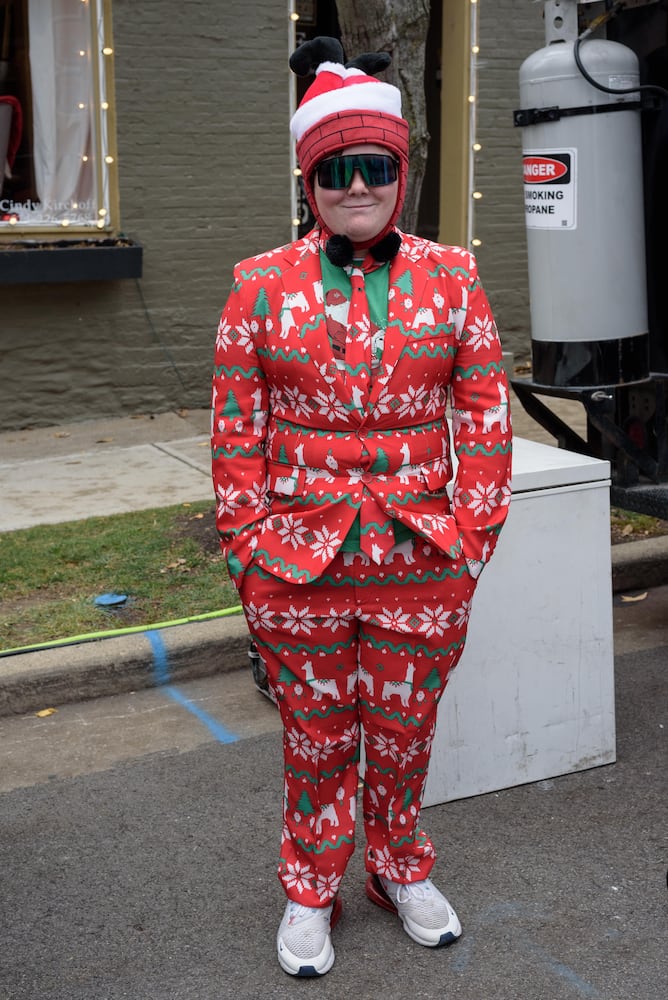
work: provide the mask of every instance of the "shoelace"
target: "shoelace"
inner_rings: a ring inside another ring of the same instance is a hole
[[[420,900],[424,900],[431,892],[431,886],[427,883],[422,885],[418,884],[404,884],[400,885],[396,898],[397,903],[403,903],[408,902],[411,898]]]

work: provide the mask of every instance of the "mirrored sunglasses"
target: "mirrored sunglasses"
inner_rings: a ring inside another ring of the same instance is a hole
[[[355,171],[359,170],[367,186],[372,187],[389,185],[395,182],[398,176],[398,163],[392,156],[372,153],[336,156],[325,160],[318,164],[316,171],[320,187],[326,189],[345,189],[349,187],[352,181]]]

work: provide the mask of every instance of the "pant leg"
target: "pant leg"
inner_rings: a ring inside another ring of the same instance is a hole
[[[335,895],[354,847],[356,803],[360,749],[360,727],[357,700],[358,624],[351,601],[352,589],[348,585],[333,595],[328,577],[309,584],[290,584],[252,566],[242,584],[241,593],[248,626],[262,656],[283,723],[284,777],[283,826],[279,876],[288,897],[309,906],[327,906]]]
[[[450,673],[462,654],[475,584],[461,559],[451,561],[421,539],[416,539],[403,568],[400,556],[360,577],[357,601],[360,611],[360,714],[364,732],[365,762],[363,806],[367,842],[366,869],[402,883],[427,878],[436,858],[432,842],[418,825],[438,707]]]

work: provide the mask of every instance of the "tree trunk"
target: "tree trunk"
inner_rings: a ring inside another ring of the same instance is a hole
[[[426,119],[426,105],[424,80],[426,39],[429,22],[430,0],[337,0],[336,4],[343,45],[347,60],[353,58],[364,52],[386,51],[392,55],[392,63],[384,75],[385,79],[399,88],[402,95],[402,112],[410,127],[410,167],[405,202],[398,226],[406,232],[416,232],[420,194],[426,167],[429,138]]]

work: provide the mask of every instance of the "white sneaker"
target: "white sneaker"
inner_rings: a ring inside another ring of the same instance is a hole
[[[454,909],[429,879],[407,884],[396,883],[377,875],[370,875],[366,884],[366,895],[377,905],[398,915],[407,934],[419,944],[429,947],[437,947],[453,943],[461,936],[462,928]]]
[[[338,896],[331,905],[321,908],[308,907],[293,901],[288,901],[284,915],[277,934],[278,961],[284,971],[291,975],[302,977],[312,977],[326,974],[333,967],[335,956],[331,940],[331,930],[340,918],[342,906]]]

